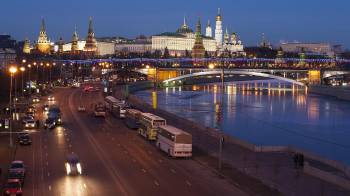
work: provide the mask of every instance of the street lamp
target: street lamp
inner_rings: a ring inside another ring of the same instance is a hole
[[[22,88],[21,86],[22,95],[23,97],[24,89],[24,76],[23,76],[25,69],[26,68],[22,66],[21,68],[20,66],[21,76]]]
[[[9,69],[10,75],[11,76],[10,83],[9,97],[10,97],[9,101],[10,115],[10,147],[14,146],[13,145],[12,136],[12,91],[13,77],[14,75],[17,71],[17,67],[13,66],[12,65]]]

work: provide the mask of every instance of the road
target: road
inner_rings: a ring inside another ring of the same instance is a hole
[[[215,195],[248,195],[237,187],[209,170],[192,159],[176,159],[170,158],[155,148],[153,143],[147,141],[137,135],[136,131],[128,129],[121,120],[109,115],[104,119],[92,117],[90,105],[104,99],[100,92],[83,93],[81,89],[59,88],[54,93],[56,100],[54,104],[59,105],[63,114],[63,125],[52,130],[37,130],[32,133],[33,144],[29,146],[17,146],[16,159],[23,160],[26,164],[27,174],[24,187],[24,195],[40,196],[59,195],[69,196],[100,195],[156,196]],[[73,152],[79,156],[83,170],[83,176],[66,176],[64,165],[66,155]],[[87,107],[87,112],[77,112],[78,105],[83,105]]]

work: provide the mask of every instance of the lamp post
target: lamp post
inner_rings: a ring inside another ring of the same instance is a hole
[[[10,80],[10,85],[9,96],[10,114],[11,118],[10,116],[10,147],[14,146],[13,145],[12,136],[12,117],[13,119],[12,112],[12,91],[13,77],[14,75],[17,71],[17,67],[13,66],[12,65],[9,69],[11,79]]]
[[[29,88],[30,90],[29,90],[31,94],[31,70],[32,65],[30,64],[27,65],[28,69],[28,74]]]
[[[22,95],[23,97],[24,89],[24,75],[25,67],[21,66],[23,67],[20,67],[21,75],[21,83],[22,81],[21,87]]]

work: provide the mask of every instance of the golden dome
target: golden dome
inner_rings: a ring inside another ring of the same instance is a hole
[[[221,21],[222,19],[221,15],[217,15],[216,17],[216,21]]]

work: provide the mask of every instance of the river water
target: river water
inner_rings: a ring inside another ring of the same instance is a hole
[[[235,82],[226,83],[223,97],[222,92],[221,84],[192,85],[193,86],[162,89],[156,92],[150,90],[135,92],[136,95],[154,106],[202,124],[206,126],[220,129],[233,136],[258,145],[291,145],[323,156],[330,159],[337,160],[350,165],[350,102],[343,101],[330,97],[309,94],[305,88],[283,83],[273,80],[265,80],[263,81],[257,81]]]

